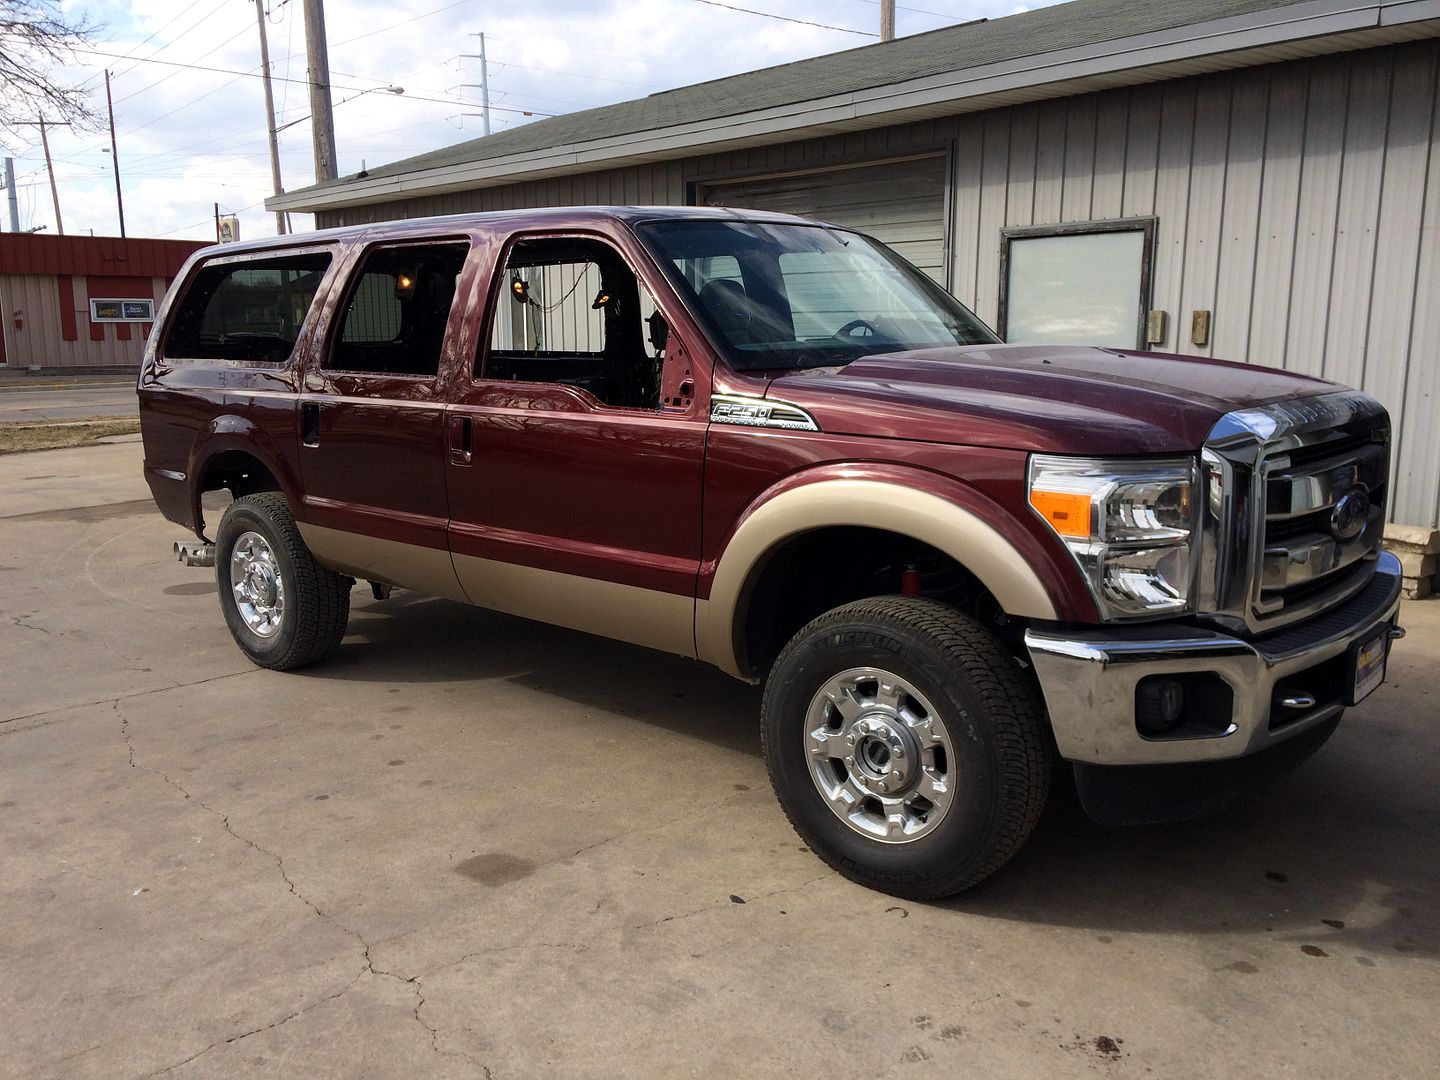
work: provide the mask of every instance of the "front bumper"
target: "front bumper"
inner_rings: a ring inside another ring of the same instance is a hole
[[[1382,552],[1372,581],[1352,599],[1301,624],[1249,641],[1208,630],[1162,624],[1077,631],[1027,630],[1026,643],[1043,691],[1060,755],[1074,763],[1096,765],[1146,765],[1220,761],[1260,752],[1336,719],[1345,707],[1341,670],[1353,646],[1397,619],[1401,584],[1400,560]],[[1136,725],[1137,686],[1145,677],[1178,675],[1204,691],[1200,720],[1159,736],[1144,736]],[[1277,704],[1277,697],[1294,697],[1304,688],[1315,702],[1302,710]]]

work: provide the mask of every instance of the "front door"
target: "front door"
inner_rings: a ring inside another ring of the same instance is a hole
[[[536,235],[513,241],[504,254],[491,293],[470,386],[459,389],[450,417],[448,462],[452,549],[456,572],[471,602],[684,655],[693,655],[694,594],[700,549],[700,508],[708,382],[681,336],[696,337],[656,308],[652,292],[633,270],[641,256],[621,237]]]
[[[376,244],[360,254],[357,268],[348,275],[348,290],[321,331],[326,341],[307,371],[301,406],[300,455],[305,494],[300,527],[308,545],[325,564],[354,576],[463,600],[448,552],[445,459],[445,408],[438,382],[441,354],[451,332],[452,308],[469,247],[468,239],[412,244]]]

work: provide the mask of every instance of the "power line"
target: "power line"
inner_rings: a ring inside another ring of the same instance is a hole
[[[175,36],[169,39],[149,56],[134,56],[135,51],[141,48],[137,45],[131,52],[131,57],[136,61],[122,71],[114,72],[115,78],[120,78],[121,75],[127,75],[140,65],[143,60],[152,59],[159,55],[176,44],[183,37],[189,36],[194,30],[199,29],[200,24],[209,22],[211,16],[216,16],[225,5],[227,0],[221,0],[215,6],[201,16]],[[118,105],[127,98],[131,98],[137,94],[144,94],[145,90],[149,86],[143,86],[143,88],[133,91],[122,98],[115,99]],[[174,23],[181,16],[176,16],[145,40],[147,42],[158,33]],[[183,9],[179,14],[186,14]],[[144,46],[144,41],[139,44]]]
[[[184,15],[188,13],[188,9],[183,8],[134,46],[121,59],[129,59],[155,37],[181,19]],[[94,73],[80,85],[85,86],[99,78],[101,73]],[[166,46],[161,46],[154,55],[158,55]],[[126,72],[133,70],[133,66],[126,68]],[[219,6],[212,10],[219,10]],[[220,0],[222,5],[224,0]]]
[[[661,85],[628,80],[618,79],[607,76],[594,75],[567,71],[556,69],[529,66],[509,61],[499,61],[493,60],[490,62],[501,68],[510,67],[527,71],[568,76],[618,84],[635,86],[651,90],[662,89]]]
[[[231,44],[244,33],[248,31],[249,25],[247,20],[246,26],[236,31],[194,60],[182,64],[174,62],[155,59],[158,53],[148,57],[137,59],[136,64],[145,63],[168,64],[179,68],[188,67],[198,68],[198,62]],[[177,70],[119,99],[122,102],[156,88],[179,74]]]
[[[453,2],[384,27],[337,42],[332,43],[331,48],[335,48],[386,32],[403,27],[469,2],[469,0],[453,0]]]
[[[695,0],[695,2],[728,10],[745,13],[789,23],[814,27],[871,38],[879,38],[878,34],[811,21],[803,20],[723,3],[718,0]]]
[[[188,100],[175,108],[140,125],[122,132],[122,136],[132,135],[157,123],[216,94],[239,81],[243,76],[238,75],[216,87],[210,91]]]
[[[959,20],[961,16],[951,13],[944,13],[904,6],[897,4],[897,10],[917,14],[927,15],[950,20]],[[882,0],[860,0],[860,2],[864,2],[873,6],[880,6]]]
[[[261,73],[254,71],[247,71],[196,64],[146,58],[141,61],[190,70],[203,71],[242,77],[262,78]],[[407,94],[405,99],[448,105],[466,104],[454,99],[429,97]],[[117,54],[101,50],[82,48],[73,50],[78,54],[102,57],[111,57]],[[332,87],[340,90],[360,92],[384,88],[382,87],[362,87],[332,83]],[[512,108],[503,111],[549,117],[557,114],[533,110],[524,110]],[[309,86],[309,80],[271,76],[283,82]]]

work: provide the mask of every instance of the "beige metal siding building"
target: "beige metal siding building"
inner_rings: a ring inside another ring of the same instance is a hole
[[[0,233],[0,369],[84,370],[89,369],[137,369],[160,300],[187,257],[204,244],[190,241]]]
[[[856,227],[891,243],[1011,340],[1045,340],[1046,334],[1280,366],[1363,387],[1385,402],[1396,422],[1393,518],[1429,528],[1440,524],[1440,146],[1440,0],[1340,0],[1123,3],[1119,0],[1078,0],[1072,4],[877,45],[543,122],[270,200],[271,207],[314,211],[321,226],[403,217],[550,205],[695,203],[785,210]]]

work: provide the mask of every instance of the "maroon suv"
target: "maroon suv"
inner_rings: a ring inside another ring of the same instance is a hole
[[[162,306],[138,381],[147,478],[161,511],[200,539],[176,546],[185,560],[215,565],[222,612],[239,647],[257,664],[282,670],[318,661],[342,645],[355,580],[368,580],[377,598],[403,587],[697,658],[764,685],[763,745],[775,792],[797,831],[821,858],[855,880],[905,897],[938,897],[973,885],[1011,858],[1037,822],[1059,761],[1071,766],[1086,809],[1107,821],[1201,812],[1319,747],[1349,706],[1380,684],[1398,612],[1399,562],[1380,550],[1388,474],[1389,418],[1372,398],[1316,379],[1221,361],[1083,347],[1005,345],[959,303],[878,243],[854,232],[781,215],[688,208],[590,208],[487,214],[365,226],[206,249],[192,258]],[[203,520],[201,492],[225,488],[234,496],[216,527]]]

